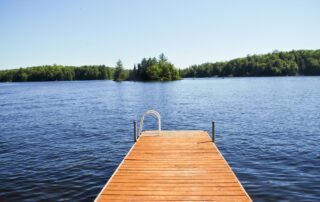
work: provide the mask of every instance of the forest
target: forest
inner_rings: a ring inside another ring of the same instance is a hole
[[[123,81],[127,80],[134,81],[170,81],[177,80],[188,77],[194,78],[201,77],[224,77],[231,76],[235,77],[252,76],[292,76],[303,75],[307,76],[314,75],[320,75],[320,50],[298,50],[296,51],[283,52],[275,51],[271,53],[259,55],[248,55],[247,57],[239,58],[224,62],[206,63],[198,65],[193,65],[185,69],[178,69],[162,54],[157,58],[143,58],[141,62],[137,64],[130,70],[124,68],[121,59],[117,62],[115,67],[110,67],[103,65],[70,66],[54,65],[48,65],[24,68],[5,70],[0,70],[0,82],[15,82],[38,81],[94,80],[108,80]]]
[[[37,81],[55,81],[76,80],[100,80],[113,79],[114,69],[115,68],[107,67],[104,65],[96,65],[76,67],[72,66],[52,65],[47,65],[43,66],[39,66],[26,68],[22,68],[9,70],[0,70],[0,82],[14,82]]]
[[[290,76],[303,75],[307,76],[312,75],[320,75],[320,50],[297,50],[299,51],[281,52],[277,51],[273,51],[272,53],[260,55],[248,55],[247,57],[234,59],[226,62],[206,63],[198,65],[194,65],[188,68],[182,70],[182,77],[212,77],[217,76],[221,77],[230,76],[236,77],[247,76]]]
[[[33,67],[5,70],[0,70],[0,82],[15,82],[38,81],[61,81],[84,80],[108,80],[123,81],[127,80],[140,81],[171,81],[180,79],[179,70],[171,63],[167,59],[162,53],[157,60],[157,58],[143,58],[141,62],[134,66],[132,70],[124,69],[121,59],[117,62],[115,67],[108,67],[104,65],[90,65],[77,67],[75,66],[49,65]]]

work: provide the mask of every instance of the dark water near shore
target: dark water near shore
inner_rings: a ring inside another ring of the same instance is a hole
[[[163,129],[201,129],[210,131],[211,120],[216,120],[216,143],[248,192],[255,201],[320,201],[320,77],[278,77],[276,78],[239,78],[186,80],[164,83],[150,83],[99,81],[26,83],[0,83],[0,201],[37,201],[41,200],[52,201],[74,200],[79,201],[92,201],[116,168],[132,145],[132,120],[138,120],[143,112],[152,108],[160,112],[163,119]],[[149,129],[156,128],[154,119],[147,119]]]

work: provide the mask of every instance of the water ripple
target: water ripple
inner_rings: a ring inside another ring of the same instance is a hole
[[[153,108],[159,111],[163,118],[163,129],[201,129],[210,131],[210,120],[216,120],[216,135],[217,145],[254,201],[320,201],[320,148],[318,144],[320,140],[320,88],[320,77],[278,77],[276,78],[240,78],[183,80],[178,82],[160,83],[117,82],[107,81],[58,82],[21,83],[15,84],[0,84],[0,201],[92,201],[112,174],[132,145],[132,121],[137,120],[142,113],[148,109]],[[155,120],[147,119],[146,129],[155,129]]]

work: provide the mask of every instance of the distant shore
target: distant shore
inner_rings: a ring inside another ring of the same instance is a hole
[[[320,50],[294,50],[289,52],[281,52],[275,51],[271,53],[260,55],[253,55],[224,62],[206,63],[191,66],[185,69],[179,69],[169,62],[166,57],[162,54],[158,58],[143,58],[139,64],[135,65],[132,70],[124,69],[120,60],[118,62],[116,67],[110,67],[103,65],[69,66],[57,65],[48,65],[15,69],[5,70],[0,70],[0,82],[21,82],[44,81],[61,81],[84,80],[100,80],[131,81],[170,81],[179,80],[183,78],[240,77],[284,76],[320,76]]]

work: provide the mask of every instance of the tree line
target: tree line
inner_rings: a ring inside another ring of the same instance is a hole
[[[182,77],[213,77],[217,76],[221,77],[228,76],[232,76],[236,77],[243,76],[284,76],[307,75],[320,75],[320,50],[300,50],[296,51],[283,52],[275,51],[269,54],[257,55],[248,55],[247,57],[234,59],[226,62],[206,63],[198,65],[193,65],[185,69],[181,70],[177,68],[162,54],[157,58],[143,58],[141,62],[137,64],[130,70],[124,68],[120,59],[114,68],[103,65],[72,66],[52,65],[38,66],[34,67],[5,70],[0,70],[0,82],[14,82],[37,81],[54,81],[77,80],[109,80],[122,81],[126,80],[137,81],[167,81],[178,80]]]
[[[198,65],[194,65],[186,69],[182,70],[182,77],[212,77],[217,76],[221,77],[228,76],[232,76],[236,77],[243,76],[282,76],[311,75],[320,75],[320,50],[299,50],[297,51],[281,52],[277,51],[273,51],[272,53],[260,55],[248,55],[247,57],[234,59],[226,62],[206,63]]]
[[[0,70],[0,82],[14,82],[37,81],[57,81],[78,80],[99,80],[112,79],[114,72],[114,68],[108,67],[104,65],[96,65],[76,67],[72,66],[52,65],[47,65],[43,66],[39,66],[26,68],[15,69],[9,70]]]
[[[143,58],[141,62],[133,66],[135,67],[131,70],[125,70],[123,67],[121,60],[118,61],[115,69],[114,80],[119,81],[125,80],[136,81],[170,81],[177,80],[181,79],[179,70],[171,63],[168,60],[164,55],[165,54],[160,54],[159,59],[155,58],[156,57],[150,58]]]
[[[171,63],[167,59],[162,53],[157,60],[157,58],[143,58],[141,62],[134,66],[133,70],[124,69],[121,59],[116,63],[116,67],[108,67],[104,65],[90,65],[77,67],[75,66],[49,65],[16,69],[6,70],[0,70],[0,82],[15,82],[38,81],[60,81],[83,80],[109,80],[122,81],[126,80],[143,81],[171,81],[180,79],[180,74],[178,69]]]

